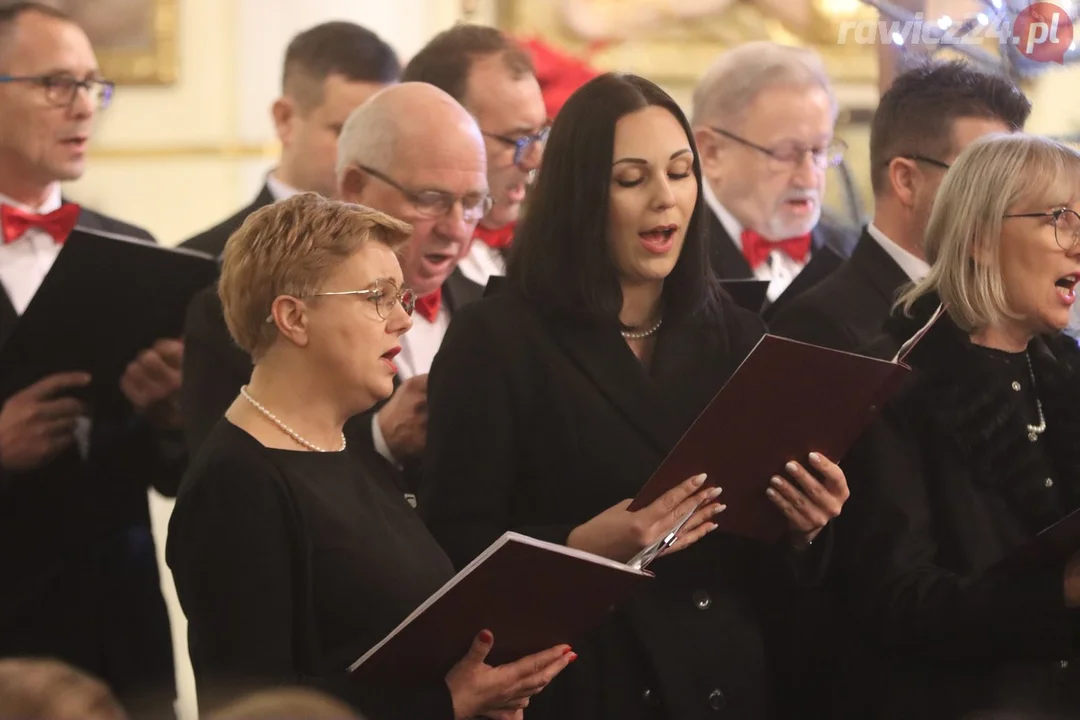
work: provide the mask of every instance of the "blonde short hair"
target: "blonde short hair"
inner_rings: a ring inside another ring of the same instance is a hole
[[[312,689],[284,687],[257,691],[243,697],[209,715],[208,720],[283,720],[287,719],[324,720],[361,720],[361,716],[347,705],[328,695]]]
[[[936,291],[954,323],[966,332],[971,333],[1013,316],[1001,272],[1000,245],[1005,215],[1010,212],[1033,211],[1046,207],[1065,205],[1080,198],[1080,152],[1050,138],[1024,133],[996,134],[983,137],[968,145],[946,173],[936,196],[924,240],[925,258],[932,268],[927,276],[902,294],[898,302],[907,314],[919,298]]]
[[[736,121],[764,89],[777,86],[795,86],[820,87],[828,94],[834,122],[840,109],[827,72],[820,56],[812,50],[766,41],[755,41],[741,44],[721,54],[701,77],[693,93],[691,125],[697,126],[712,122],[730,123]]]
[[[58,720],[119,720],[127,718],[127,714],[107,685],[96,677],[55,659],[45,658],[12,658],[0,660],[0,718],[48,718]]]
[[[281,295],[303,296],[315,292],[336,265],[353,255],[368,241],[379,242],[397,250],[411,235],[411,225],[366,207],[328,199],[313,193],[304,193],[261,208],[247,217],[241,227],[232,234],[224,248],[218,291],[229,331],[236,343],[257,361],[276,338],[276,327],[266,321],[274,300]]]

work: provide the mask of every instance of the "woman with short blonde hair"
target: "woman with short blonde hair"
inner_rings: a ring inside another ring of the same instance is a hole
[[[850,510],[838,523],[838,547],[844,548],[851,617],[861,620],[837,697],[843,709],[836,717],[954,720],[976,713],[1023,713],[1032,718],[1080,716],[1075,639],[1080,628],[1080,559],[1066,551],[1019,563],[1013,560],[1041,532],[1080,506],[1080,349],[1065,334],[1080,272],[1080,152],[1047,138],[1019,133],[984,137],[968,146],[949,170],[938,192],[924,241],[931,274],[905,293],[887,327],[889,345],[894,349],[930,322],[930,328],[906,358],[913,370],[905,387],[884,407],[880,419],[850,453],[845,465],[853,490]]]
[[[306,194],[275,203],[252,214],[226,244],[219,289],[227,324],[236,342],[254,357],[252,378],[204,443],[182,482],[170,523],[166,554],[188,623],[190,652],[201,698],[218,697],[253,687],[302,684],[330,691],[373,720],[408,718],[514,720],[532,697],[575,657],[567,646],[558,646],[507,665],[491,667],[484,661],[495,639],[480,627],[473,646],[442,682],[429,687],[404,677],[388,686],[370,687],[355,683],[346,670],[454,575],[452,565],[393,482],[366,467],[361,457],[346,447],[345,422],[391,394],[400,336],[410,328],[414,295],[404,286],[395,250],[408,239],[409,226],[374,210]]]

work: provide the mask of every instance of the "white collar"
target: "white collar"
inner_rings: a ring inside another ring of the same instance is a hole
[[[0,205],[9,205],[23,211],[38,214],[48,214],[60,208],[62,204],[62,197],[61,188],[59,183],[54,183],[46,200],[37,209],[15,201],[0,192]]]
[[[883,249],[914,283],[926,277],[930,270],[929,264],[900,246],[889,238],[871,222],[867,227],[867,232]]]
[[[279,179],[271,171],[266,178],[266,184],[275,201],[282,201],[301,193],[301,191],[285,183]]]

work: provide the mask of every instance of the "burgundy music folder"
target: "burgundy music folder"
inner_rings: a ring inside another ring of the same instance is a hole
[[[463,657],[480,630],[488,629],[494,634],[494,646],[486,661],[492,665],[504,664],[563,643],[570,644],[599,623],[608,612],[654,576],[650,572],[634,566],[508,531],[417,609],[377,645],[348,668],[360,683],[391,682],[406,677],[415,682],[438,681]]]
[[[765,494],[772,476],[788,477],[783,467],[793,459],[809,469],[808,454],[816,451],[838,463],[884,403],[897,390],[910,368],[902,362],[908,351],[940,314],[941,310],[891,361],[821,347],[766,334],[674,447],[630,505],[631,512],[643,508],[682,481],[701,472],[708,475],[707,484],[724,488],[719,500],[728,508],[713,519],[719,530],[765,542],[775,542],[786,532],[787,519]]]

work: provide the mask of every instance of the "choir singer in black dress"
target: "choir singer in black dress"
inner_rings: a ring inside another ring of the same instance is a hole
[[[1022,561],[1014,554],[1043,530],[1080,506],[1080,349],[1065,335],[1080,270],[1080,152],[1049,139],[1025,134],[995,134],[970,143],[946,174],[934,204],[923,244],[931,272],[903,295],[875,354],[889,355],[928,322],[942,303],[945,311],[907,357],[913,374],[844,461],[853,488],[852,501],[835,528],[841,553],[835,567],[845,588],[852,639],[836,695],[836,718],[950,720],[1015,717],[1030,720],[1080,717],[1080,554],[1049,554]]]
[[[254,359],[253,376],[206,441],[183,480],[169,527],[167,557],[189,628],[189,646],[200,694],[200,709],[256,687],[305,683],[336,693],[371,719],[519,720],[530,698],[576,657],[565,644],[496,668],[483,662],[496,637],[479,627],[474,644],[440,684],[426,688],[403,676],[395,686],[357,687],[346,669],[453,576],[452,564],[392,483],[368,472],[344,441],[344,421],[390,395],[401,335],[410,328],[414,296],[403,284],[396,251],[408,238],[410,226],[366,207],[327,200],[309,192],[269,206],[252,214],[225,245],[219,290],[230,334]]]
[[[555,120],[529,211],[519,227],[504,288],[462,311],[447,335],[429,378],[429,422],[423,506],[430,528],[457,566],[468,562],[503,531],[512,530],[625,561],[658,533],[639,515],[626,506],[764,332],[761,321],[722,294],[710,269],[703,217],[701,172],[689,125],[675,102],[652,82],[630,75],[606,74],[587,83],[572,96]],[[796,462],[787,479],[777,477],[771,495],[791,520],[791,541],[766,546],[715,531],[652,565],[658,580],[611,616],[603,627],[574,645],[581,658],[529,706],[532,720],[775,718],[777,647],[789,641],[779,622],[796,580],[822,556],[827,537],[807,546],[839,511],[848,494],[844,474],[827,458],[817,458],[817,475]]]

